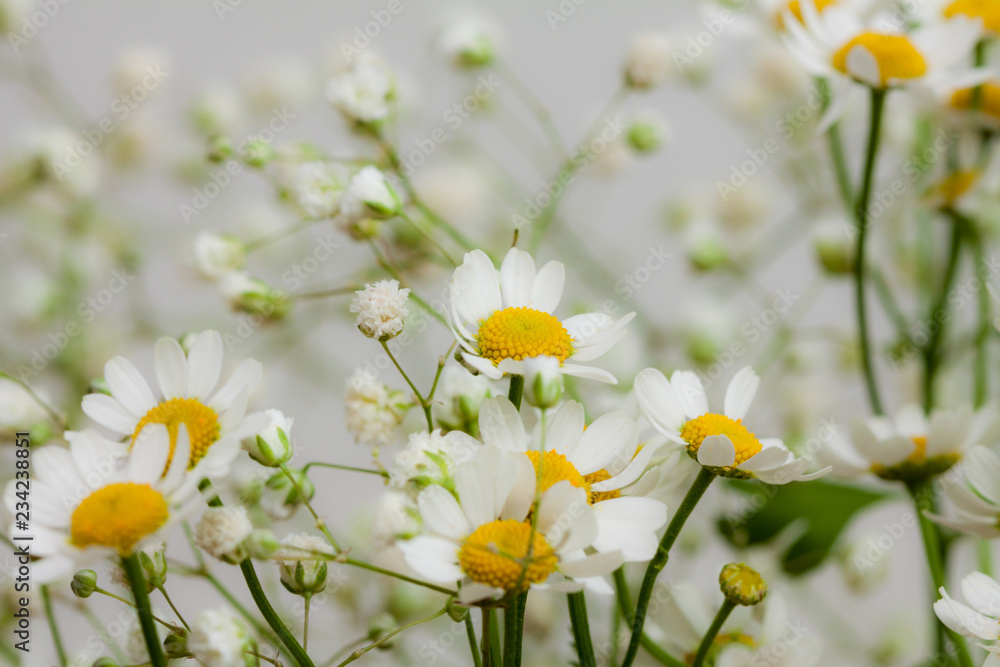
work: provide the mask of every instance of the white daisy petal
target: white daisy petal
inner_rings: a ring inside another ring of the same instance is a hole
[[[463,578],[463,573],[458,564],[458,549],[456,545],[442,538],[424,535],[420,535],[409,540],[397,541],[397,545],[403,553],[407,562],[417,573],[431,581],[442,584],[455,582]]]
[[[532,289],[531,300],[531,307],[542,312],[552,313],[558,305],[561,299],[564,287],[565,277],[565,266],[560,262],[553,260],[547,263],[537,272]]]
[[[659,370],[648,368],[639,373],[635,380],[633,390],[641,411],[646,418],[657,430],[665,435],[676,437],[687,420],[685,412],[677,398],[669,381]]]
[[[82,409],[85,414],[96,422],[120,434],[131,435],[136,425],[138,420],[121,406],[114,398],[105,394],[93,393],[82,397]]]
[[[157,402],[148,384],[132,363],[123,357],[115,357],[106,364],[104,370],[105,380],[112,395],[126,410],[139,419],[156,406]]]
[[[206,399],[215,387],[217,383],[221,372],[223,352],[223,344],[221,336],[217,331],[209,330],[197,335],[187,356],[188,362],[187,389],[186,394],[188,398]]]
[[[506,255],[502,263],[500,271],[501,290],[504,307],[530,307],[536,275],[535,265],[531,254],[512,247]]]
[[[711,435],[704,438],[697,451],[698,461],[701,465],[711,467],[726,467],[734,465],[735,461],[735,449],[730,439],[724,435]]]
[[[454,539],[460,539],[471,533],[470,527],[463,509],[451,494],[441,486],[433,485],[424,489],[418,497],[418,508],[429,531]]]
[[[696,418],[709,412],[708,403],[706,393],[700,380],[694,372],[677,370],[673,373],[670,380],[671,386],[678,403],[685,413],[688,419]]]
[[[497,446],[506,451],[518,453],[527,451],[527,438],[522,420],[518,412],[511,402],[505,397],[495,397],[483,401],[480,407],[479,426],[484,441]]]
[[[727,389],[724,401],[724,415],[735,420],[743,419],[757,392],[760,382],[760,378],[750,366],[741,369],[732,379]]]
[[[163,337],[157,340],[155,347],[155,374],[162,394],[165,400],[185,397],[187,389],[187,360],[184,352],[177,340],[170,337]]]

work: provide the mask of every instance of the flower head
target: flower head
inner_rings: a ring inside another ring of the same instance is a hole
[[[242,269],[245,259],[245,248],[243,242],[231,235],[222,235],[202,230],[195,238],[194,253],[198,271],[206,278],[210,280],[218,280],[228,273]]]
[[[253,638],[245,624],[226,607],[215,610],[207,610],[200,613],[193,624],[187,643],[187,648],[197,661],[205,667],[252,667],[257,661],[252,652],[253,646]]]
[[[650,88],[660,83],[669,75],[672,65],[672,49],[670,41],[666,35],[650,33],[637,35],[632,42],[625,64],[625,79],[628,85],[635,88]]]
[[[364,289],[355,292],[355,296],[350,306],[350,312],[357,313],[357,327],[367,336],[383,342],[398,335],[402,331],[405,319],[409,314],[407,303],[410,292],[408,288],[401,289],[398,280],[383,280],[376,283],[367,284]]]
[[[562,297],[565,269],[561,263],[552,260],[536,272],[534,259],[527,253],[512,247],[498,272],[485,252],[477,250],[466,254],[462,265],[455,270],[450,287],[452,331],[462,348],[462,357],[467,364],[492,379],[500,379],[506,373],[524,375],[524,360],[531,357],[547,356],[557,358],[562,373],[616,383],[615,377],[606,371],[575,363],[590,361],[604,354],[626,334],[624,328],[635,314],[631,313],[615,321],[603,313],[589,313],[560,320],[552,314]]]
[[[396,431],[405,413],[411,404],[402,393],[374,380],[362,369],[358,369],[348,378],[345,399],[347,427],[356,440],[360,444],[376,447],[390,444],[395,439]]]
[[[342,165],[317,161],[301,164],[295,172],[292,190],[298,204],[309,217],[320,219],[332,216],[337,212],[348,182],[347,170]]]
[[[398,194],[386,178],[383,172],[373,165],[367,165],[360,170],[352,177],[340,204],[340,217],[338,221],[348,226],[366,217],[387,218],[400,214],[402,203]]]
[[[471,459],[480,445],[474,438],[460,431],[451,431],[443,435],[439,429],[429,433],[425,431],[411,434],[407,446],[395,455],[390,472],[390,484],[397,488],[405,488],[412,485],[419,489],[430,484],[440,484],[453,487],[453,474],[457,465]]]
[[[389,103],[395,95],[395,86],[392,75],[387,66],[380,60],[372,56],[364,56],[356,59],[350,69],[331,78],[327,84],[326,91],[327,100],[349,120],[364,124],[376,123],[385,119],[389,112]]]
[[[253,526],[244,507],[237,505],[220,507],[210,507],[204,513],[195,528],[195,542],[198,547],[217,559],[232,563],[242,562],[248,555],[246,541],[253,531]]]
[[[298,595],[309,595],[321,592],[325,589],[328,570],[327,562],[323,558],[323,554],[333,555],[333,548],[320,537],[305,533],[289,535],[282,542],[282,547],[272,556],[279,566],[281,582],[288,591]]]
[[[710,412],[706,393],[698,376],[690,371],[675,371],[669,380],[659,371],[651,368],[641,372],[635,381],[634,392],[643,415],[663,435],[684,447],[690,456],[706,467],[723,476],[738,478],[757,478],[769,484],[781,484],[812,479],[827,473],[829,468],[810,474],[803,474],[810,464],[808,459],[794,457],[780,440],[771,438],[760,439],[743,424],[743,420],[756,393],[760,380],[750,367],[745,367],[735,375],[727,389],[722,413]]]
[[[944,587],[939,588],[942,598],[934,603],[934,611],[942,623],[955,632],[964,636],[987,640],[996,640],[1000,638],[1000,584],[990,576],[980,572],[973,572],[962,579],[961,586],[964,596],[970,605],[963,604],[953,599]],[[998,647],[990,647],[992,652]],[[990,665],[989,659],[984,665]]]

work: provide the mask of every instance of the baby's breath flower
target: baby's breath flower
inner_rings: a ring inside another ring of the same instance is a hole
[[[625,78],[628,85],[634,88],[650,88],[660,83],[668,76],[671,66],[671,45],[669,40],[664,34],[642,34],[635,37],[627,57],[625,68]]]
[[[385,280],[366,285],[364,289],[356,292],[349,311],[357,314],[357,327],[368,337],[383,341],[393,338],[402,331],[405,318],[410,314],[406,306],[410,290],[406,288],[400,289],[398,280]]]
[[[272,557],[278,562],[281,582],[288,591],[297,595],[311,595],[325,590],[328,566],[325,560],[317,559],[316,553],[333,555],[333,550],[330,545],[318,536],[302,533],[290,535],[282,541],[282,547]]]
[[[271,467],[277,467],[288,461],[293,452],[289,434],[294,420],[286,416],[280,410],[268,409],[259,414],[267,421],[260,431],[244,439],[242,444],[252,458],[263,465]]]
[[[377,447],[390,444],[394,439],[396,428],[400,423],[404,414],[411,404],[400,391],[394,390],[370,378],[364,370],[358,368],[348,380],[345,401],[347,428],[359,444]]]
[[[239,505],[222,507],[212,507],[206,510],[195,529],[195,544],[210,555],[218,559],[234,564],[243,561],[248,555],[245,542],[254,529],[245,509]]]
[[[363,168],[353,176],[340,203],[341,223],[348,226],[368,217],[388,218],[398,214],[403,206],[400,197],[380,169],[370,165]]]
[[[471,68],[480,67],[492,63],[495,58],[496,52],[495,36],[492,27],[482,21],[471,19],[454,24],[444,31],[441,38],[441,47],[446,56],[457,66]]]
[[[194,244],[194,254],[198,271],[206,278],[213,281],[218,280],[227,274],[242,269],[245,261],[245,248],[243,242],[234,236],[203,231],[196,236]]]
[[[383,120],[389,113],[389,102],[395,94],[393,78],[387,66],[377,58],[372,56],[358,57],[350,69],[331,78],[326,86],[326,96],[331,105],[343,114],[348,120],[364,124],[371,124]]]
[[[452,431],[444,435],[438,429],[429,433],[425,431],[412,434],[406,447],[395,455],[390,473],[390,484],[397,488],[403,488],[413,483],[418,488],[433,484],[451,485],[455,466],[471,458],[480,444],[470,436],[459,431]]]
[[[348,180],[347,170],[340,165],[318,161],[301,164],[295,172],[292,185],[292,190],[298,204],[310,217],[319,219],[332,216],[337,211]]]
[[[188,649],[198,662],[205,667],[250,667],[256,664],[256,659],[250,652],[253,646],[252,638],[245,624],[226,607],[214,610],[207,610],[198,615],[194,624],[187,642]]]

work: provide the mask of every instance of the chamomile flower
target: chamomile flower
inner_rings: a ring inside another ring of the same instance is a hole
[[[983,29],[989,34],[995,37],[1000,31],[1000,0],[932,0],[918,4],[923,14],[922,18],[926,21],[939,21],[956,17],[964,17],[975,20],[981,20]]]
[[[620,551],[626,561],[645,561],[653,557],[659,544],[656,531],[666,523],[667,508],[661,501],[650,498],[626,495],[622,490],[638,481],[647,469],[655,447],[639,448],[633,421],[621,412],[606,413],[587,426],[582,404],[568,400],[552,413],[543,433],[540,427],[530,439],[518,412],[506,397],[498,397],[484,401],[480,411],[480,432],[485,443],[509,452],[526,456],[535,472],[538,488],[544,491],[563,481],[586,492],[586,500],[593,509],[597,522],[597,534],[592,544],[594,549],[604,552]]]
[[[832,438],[819,455],[839,476],[855,476],[869,471],[884,479],[892,481],[911,481],[923,479],[945,472],[960,461],[965,450],[973,444],[991,443],[997,436],[997,413],[991,409],[985,409],[974,415],[968,406],[951,409],[936,409],[928,416],[919,406],[909,404],[904,406],[892,417],[874,417],[851,424],[851,443],[841,438]]]
[[[198,501],[196,480],[186,471],[191,445],[186,424],[180,423],[174,437],[169,437],[165,424],[152,424],[141,433],[134,452],[130,453],[128,444],[111,441],[92,431],[65,433],[69,446],[47,445],[32,454],[32,553],[41,558],[32,566],[32,576],[39,584],[57,580],[110,556],[127,556],[152,543],[159,543],[160,537],[186,509],[187,500]],[[15,479],[6,487],[4,501],[12,517],[19,501]],[[16,524],[11,524],[9,533],[15,535]]]
[[[644,416],[661,433],[672,441],[684,446],[689,455],[702,465],[723,476],[737,478],[756,478],[772,485],[813,479],[827,473],[829,468],[810,474],[803,474],[810,464],[810,459],[794,457],[780,439],[759,438],[749,431],[742,421],[757,391],[760,379],[750,367],[745,367],[734,376],[727,389],[722,413],[710,412],[705,390],[697,375],[690,371],[675,371],[669,380],[659,371],[651,368],[643,370],[635,380],[634,393]]]
[[[957,516],[952,519],[928,513],[927,516],[939,524],[959,531],[986,539],[1000,538],[1000,474],[1000,456],[992,450],[976,444],[965,452],[962,462],[953,470],[958,474],[944,489],[944,493],[954,508]]]
[[[953,631],[965,636],[988,640],[997,640],[1000,636],[1000,584],[989,576],[980,572],[973,572],[962,579],[961,588],[968,605],[958,602],[952,598],[943,586],[938,590],[942,597],[934,605],[934,610],[940,621]],[[988,647],[992,651],[999,647]]]
[[[564,264],[552,260],[536,272],[534,261],[529,253],[512,248],[507,254],[498,272],[485,252],[476,250],[466,254],[462,265],[455,270],[450,287],[451,312],[450,325],[460,346],[465,363],[492,379],[500,379],[505,374],[524,374],[524,358],[546,356],[559,358],[561,373],[614,383],[618,381],[606,371],[577,363],[591,361],[601,356],[625,335],[624,328],[636,313],[631,313],[615,321],[603,313],[588,313],[560,320],[552,314],[562,297],[565,275]]]
[[[460,580],[459,599],[468,604],[536,587],[568,591],[580,591],[589,579],[611,572],[623,563],[620,551],[587,555],[582,551],[593,543],[597,533],[596,518],[588,503],[586,492],[564,481],[555,484],[542,492],[539,504],[535,505],[535,476],[528,459],[504,452],[495,446],[482,446],[474,458],[458,467],[455,474],[455,494],[436,484],[421,491],[417,504],[425,531],[412,539],[397,542],[411,568],[430,581],[448,585]]]
[[[947,21],[927,23],[910,32],[899,30],[891,20],[871,21],[868,26],[853,9],[841,4],[830,6],[820,13],[814,0],[800,0],[801,23],[790,11],[786,12],[784,40],[786,45],[809,73],[830,79],[833,87],[833,98],[820,126],[826,127],[842,115],[846,108],[853,81],[881,90],[897,87],[922,88],[939,94],[974,85],[987,79],[987,71],[970,67],[972,50],[981,33],[981,21],[959,15]]]
[[[222,338],[217,331],[206,331],[192,336],[187,354],[176,339],[161,337],[155,345],[155,373],[160,392],[157,396],[133,364],[123,357],[115,357],[106,363],[104,377],[111,394],[92,393],[83,398],[82,409],[92,420],[126,439],[127,445],[142,454],[138,437],[151,425],[164,425],[169,435],[171,453],[163,467],[163,474],[168,470],[181,426],[185,426],[191,443],[184,463],[196,476],[212,478],[225,476],[239,451],[241,438],[259,432],[259,414],[246,416],[247,398],[260,381],[261,365],[255,360],[244,360],[224,384],[218,387],[224,353]]]

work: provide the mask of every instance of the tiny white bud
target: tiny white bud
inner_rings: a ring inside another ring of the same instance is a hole
[[[277,467],[286,462],[291,458],[293,451],[289,436],[293,423],[293,419],[286,416],[280,411],[275,409],[269,409],[257,414],[262,420],[263,425],[260,431],[242,440],[243,447],[253,459],[265,466],[272,467]]]
[[[540,408],[548,408],[553,407],[561,400],[563,392],[563,379],[560,370],[560,363],[558,358],[549,356],[541,356],[524,359],[525,373],[524,398],[533,406]]]

